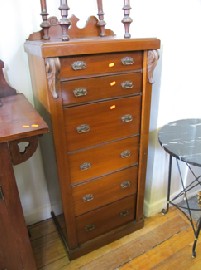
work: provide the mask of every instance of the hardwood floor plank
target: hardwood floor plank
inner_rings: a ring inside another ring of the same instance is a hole
[[[59,260],[64,257],[66,258],[66,264],[68,264],[69,263],[64,246],[56,231],[53,232],[36,239],[31,242],[34,251],[34,255],[37,262],[37,267],[40,269],[42,267]]]
[[[30,227],[32,245],[39,270],[113,270],[117,269],[126,270],[147,270],[151,269],[156,270],[169,270],[175,268],[185,270],[189,269],[196,270],[201,269],[201,242],[197,244],[197,259],[191,259],[191,250],[194,237],[192,230],[188,221],[177,209],[171,208],[167,215],[163,216],[160,213],[156,216],[145,219],[145,224],[144,228],[129,235],[125,236],[114,242],[90,253],[75,260],[69,261],[65,249],[61,240],[51,219],[34,225]],[[181,263],[182,268],[178,268],[179,260]]]
[[[180,269],[187,270],[191,270],[189,269],[196,270],[200,270],[201,268],[201,243],[198,243],[197,246],[197,254],[196,258],[192,258],[191,253],[192,246],[193,242],[192,242],[185,246],[177,252],[173,254],[168,258],[166,260],[162,261],[152,269],[157,270],[161,270],[178,269],[178,261]]]
[[[138,237],[134,237],[134,239],[130,239],[128,242],[122,241],[120,246],[114,248],[110,245],[108,245],[109,250],[105,253],[100,256],[84,262],[83,264],[79,259],[71,262],[68,267],[72,267],[72,269],[76,269],[89,270],[98,269],[97,267],[102,270],[114,269],[126,262],[128,262],[132,259],[146,252],[160,243],[168,239],[173,235],[179,232],[188,228],[189,224],[184,221],[180,216],[175,216],[169,219],[168,219],[163,223],[159,225],[155,223],[155,227],[151,231],[142,229],[143,230],[138,231]],[[92,253],[82,257],[90,257]],[[133,234],[134,236],[137,232]]]
[[[194,238],[193,233],[191,227],[187,227],[189,228],[179,233],[172,236],[171,238],[152,249],[140,256],[131,261],[119,269],[124,270],[133,269],[131,270],[147,269],[145,270],[153,269],[162,262],[168,261],[166,263],[169,265],[169,261],[170,257],[177,253],[182,249],[187,246],[188,248],[188,256],[191,257],[191,248],[189,243],[192,243]],[[168,269],[172,269],[174,268],[170,268]]]
[[[62,270],[69,269],[69,261],[67,257],[67,255],[65,255],[65,256],[52,262],[51,263],[44,266],[38,269],[41,270]]]
[[[55,231],[56,231],[55,225],[52,219],[47,219],[49,220],[42,221],[37,223],[33,225],[28,227],[31,237],[31,241],[32,241],[43,236],[51,233]]]

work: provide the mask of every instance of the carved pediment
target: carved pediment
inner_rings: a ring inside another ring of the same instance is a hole
[[[60,3],[59,9],[61,12],[61,18],[57,19],[56,17],[52,17],[48,18],[48,14],[46,0],[41,0],[41,10],[42,22],[40,26],[43,30],[36,33],[30,35],[29,40],[35,40],[42,39],[47,40],[60,39],[63,41],[67,41],[73,38],[82,38],[97,37],[114,36],[114,32],[109,29],[105,29],[106,23],[104,17],[103,5],[102,0],[97,0],[98,15],[98,19],[94,16],[89,17],[84,28],[81,29],[77,27],[77,23],[78,19],[73,15],[69,20],[68,15],[69,8],[67,0],[61,0]],[[129,32],[129,27],[133,20],[130,17],[130,11],[131,7],[130,4],[130,0],[124,0],[123,10],[124,16],[121,21],[124,26],[124,38],[130,38],[131,36]]]
[[[99,20],[94,16],[90,16],[88,19],[84,28],[78,28],[77,24],[79,20],[75,15],[72,15],[70,19],[71,23],[71,24],[68,30],[68,35],[73,39],[78,38],[83,38],[98,37],[100,33]],[[62,33],[62,29],[59,20],[54,16],[49,18],[48,17],[49,27],[48,33],[50,41],[51,40],[60,39],[61,41]],[[35,33],[34,33],[29,36],[28,40],[41,40],[43,37],[43,30],[40,31]],[[114,36],[114,32],[113,31],[109,29],[105,29],[105,36]]]

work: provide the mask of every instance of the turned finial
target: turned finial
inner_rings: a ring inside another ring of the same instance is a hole
[[[43,39],[48,40],[50,38],[48,34],[49,28],[50,28],[50,24],[47,19],[48,13],[47,14],[47,9],[46,0],[40,0],[41,4],[41,13],[43,21],[40,26],[43,28],[43,34],[44,32]]]
[[[59,22],[62,28],[62,41],[68,41],[70,39],[68,33],[67,34],[69,26],[71,25],[71,21],[67,18],[68,16],[68,12],[69,8],[67,2],[67,0],[60,0],[60,5],[59,10],[61,11],[61,15],[62,17]]]
[[[131,19],[129,15],[130,15],[130,11],[131,7],[130,4],[130,0],[124,0],[124,8],[123,6],[124,14],[124,18],[122,20],[123,25],[124,23],[125,35],[124,33],[124,38],[130,38],[131,36],[129,32],[129,28],[131,23],[132,23],[133,20]]]
[[[97,0],[98,9],[98,13],[97,15],[99,16],[99,20],[98,25],[100,28],[100,35],[101,37],[105,36],[105,26],[106,24],[104,20],[104,14],[103,9],[102,0]]]

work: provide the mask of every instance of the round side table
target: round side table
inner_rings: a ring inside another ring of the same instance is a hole
[[[192,213],[201,211],[201,204],[197,203],[191,203],[191,198],[189,198],[188,193],[198,186],[201,186],[201,175],[196,175],[194,171],[192,166],[197,166],[201,167],[201,119],[184,119],[172,122],[167,124],[160,129],[158,133],[158,138],[159,142],[165,151],[170,155],[169,160],[168,182],[167,191],[167,208],[162,210],[162,213],[165,214],[168,212],[170,204],[176,207],[183,212],[190,222],[195,235],[195,239],[192,250],[192,257],[196,257],[196,245],[201,227],[201,218],[200,214],[196,225],[194,224],[193,217]],[[181,182],[182,190],[177,195],[170,199],[171,186],[172,166],[172,158],[176,158],[177,166]],[[188,168],[193,177],[193,179],[189,185],[185,185],[182,176],[179,161],[184,162]],[[184,203],[176,203],[176,200],[181,197],[185,198],[184,199]]]

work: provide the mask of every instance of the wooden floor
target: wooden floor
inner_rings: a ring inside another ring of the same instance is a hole
[[[35,224],[30,227],[31,239],[32,245],[37,263],[38,269],[43,270],[72,270],[76,269],[87,270],[140,270],[156,269],[165,270],[187,270],[192,269],[197,270],[201,270],[201,236],[197,243],[197,258],[192,258],[191,253],[194,237],[191,226],[184,216],[177,210],[172,208],[167,215],[163,216],[161,214],[145,219],[145,225],[143,229],[124,237],[112,243],[70,262],[67,257],[64,247],[58,235],[55,227],[51,219]]]

